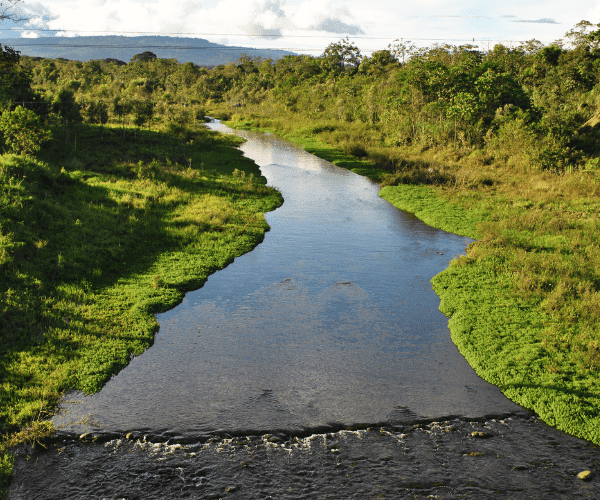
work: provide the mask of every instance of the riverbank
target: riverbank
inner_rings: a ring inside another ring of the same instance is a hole
[[[537,413],[547,424],[600,445],[600,341],[598,337],[600,298],[597,289],[600,282],[600,177],[596,171],[557,174],[527,171],[497,163],[486,165],[485,154],[453,162],[451,150],[422,152],[421,158],[415,150],[390,150],[388,162],[383,151],[378,158],[358,158],[345,152],[327,133],[327,125],[315,123],[308,130],[299,119],[294,127],[289,120],[281,123],[275,118],[240,115],[233,116],[230,125],[241,128],[259,128],[278,133],[309,151],[340,166],[370,177],[382,184],[381,196],[398,208],[413,213],[431,226],[479,239],[467,249],[467,255],[454,260],[448,269],[434,278],[433,285],[441,300],[440,309],[448,316],[452,339],[468,362],[483,379],[498,386],[509,399]]]
[[[151,345],[158,326],[153,314],[173,308],[186,292],[201,287],[211,273],[223,268],[261,242],[268,227],[263,214],[281,205],[282,198],[279,192],[267,187],[258,167],[235,148],[242,140],[203,129],[176,137],[165,133],[105,127],[100,138],[100,127],[79,125],[76,145],[55,140],[35,159],[9,155],[0,156],[1,198],[0,240],[1,310],[0,372],[3,383],[0,395],[0,427],[2,434],[0,481],[6,487],[14,462],[7,448],[25,440],[35,440],[53,431],[44,419],[53,411],[59,398],[66,390],[75,389],[91,393],[98,391],[105,382]]]

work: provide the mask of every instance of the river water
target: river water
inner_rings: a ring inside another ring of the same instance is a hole
[[[54,418],[62,445],[49,450],[21,449],[9,498],[364,498],[470,494],[502,498],[563,495],[594,498],[599,492],[594,483],[577,480],[576,473],[600,465],[600,454],[589,445],[545,426],[505,398],[497,388],[478,378],[450,341],[446,317],[438,311],[439,302],[429,280],[448,266],[450,259],[463,253],[470,240],[429,227],[379,198],[376,183],[322,160],[270,134],[233,131],[216,122],[210,127],[247,138],[241,150],[258,164],[269,183],[283,193],[284,205],[265,216],[271,228],[262,244],[213,275],[201,289],[187,294],[182,304],[157,318],[161,326],[153,345],[94,395],[72,394],[62,402],[60,414]]]

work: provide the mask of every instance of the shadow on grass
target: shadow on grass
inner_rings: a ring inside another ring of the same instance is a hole
[[[78,126],[76,151],[74,142],[65,145],[60,133],[36,160],[10,156],[0,159],[1,190],[0,241],[0,377],[4,383],[0,388],[0,430],[12,430],[29,420],[43,407],[52,407],[61,392],[71,387],[93,392],[128,363],[129,359],[151,345],[157,326],[152,314],[175,306],[185,292],[202,286],[208,276],[260,242],[267,224],[256,221],[248,228],[252,214],[270,210],[281,203],[279,194],[261,185],[260,169],[233,147],[237,141],[202,130],[179,139],[159,132],[135,132],[106,129],[101,140],[98,127]],[[231,175],[236,168],[254,174],[257,181],[250,184]],[[181,214],[196,202],[199,213],[181,219]],[[237,200],[244,200],[244,211],[236,209]],[[182,271],[170,267],[180,260]]]

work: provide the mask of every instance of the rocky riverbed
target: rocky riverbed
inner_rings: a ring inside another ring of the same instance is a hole
[[[15,477],[8,496],[10,500],[92,499],[246,499],[447,498],[600,498],[600,484],[596,475],[600,464],[600,448],[546,426],[535,417],[512,416],[504,418],[470,421],[459,419],[301,435],[271,434],[229,437],[215,436],[203,442],[155,442],[148,436],[131,434],[96,443],[92,434],[60,440],[59,444],[47,450],[40,446],[20,448]],[[584,471],[591,472],[585,480],[577,476]]]

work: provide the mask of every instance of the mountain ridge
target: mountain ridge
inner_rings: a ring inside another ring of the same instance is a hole
[[[135,55],[145,51],[151,51],[160,58],[169,59],[177,59],[179,63],[192,62],[200,66],[214,66],[238,60],[241,55],[246,54],[253,57],[269,58],[275,60],[296,53],[275,49],[258,49],[247,47],[221,45],[201,38],[174,37],[168,36],[124,36],[111,35],[107,36],[53,37],[0,39],[0,44],[12,47],[24,56],[50,58],[61,58],[84,61],[112,58],[128,62]]]

